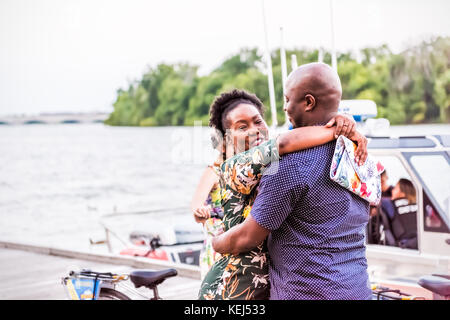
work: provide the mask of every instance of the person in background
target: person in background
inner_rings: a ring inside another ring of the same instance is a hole
[[[214,262],[220,258],[220,254],[216,253],[212,247],[212,237],[222,232],[222,222],[223,212],[221,202],[221,189],[219,183],[219,179],[218,172],[219,162],[215,161],[214,164],[206,167],[201,177],[191,202],[191,209],[193,213],[195,221],[202,224],[205,238],[199,260],[201,275],[202,280]]]
[[[387,216],[389,220],[389,226],[384,226],[386,230],[390,230],[397,246],[402,248],[417,249],[417,212],[418,208],[416,200],[416,192],[414,186],[410,180],[403,178],[392,188],[392,194],[391,198],[383,198],[381,201],[381,208]]]
[[[381,183],[382,197],[387,197],[391,199],[393,186],[389,185],[388,182],[389,177],[388,176],[386,170],[382,172],[381,177]]]
[[[382,233],[381,223],[382,223],[379,212],[379,206],[371,205],[370,208],[370,215],[368,223],[366,228],[367,236],[367,243],[370,244],[380,244],[381,242],[381,231]]]
[[[370,217],[369,221],[367,225],[367,243],[372,244],[381,244],[381,235],[383,230],[382,225],[382,220],[379,213],[379,208],[381,203],[377,206],[372,206],[371,204],[370,211]],[[391,199],[393,186],[389,185],[388,182],[389,177],[388,176],[386,170],[381,173],[381,182],[382,198],[386,198]]]

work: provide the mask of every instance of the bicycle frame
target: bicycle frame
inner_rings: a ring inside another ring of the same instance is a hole
[[[426,300],[424,297],[416,296],[405,293],[397,289],[393,289],[386,287],[381,286],[377,284],[372,284],[371,287],[372,293],[377,299],[375,300]]]
[[[112,290],[120,293],[128,298],[135,296],[139,296],[147,300],[159,300],[163,299],[159,295],[157,285],[146,288],[153,291],[153,297],[151,297],[144,295],[127,283],[130,277],[129,274],[100,273],[88,270],[83,270],[79,272],[71,271],[68,276],[62,278],[62,283],[70,300],[98,300],[102,294],[102,289]],[[119,290],[117,289],[118,283],[123,283]]]
[[[102,288],[106,288],[115,289],[115,285],[119,282],[128,279],[128,275],[124,274],[120,275],[109,273],[101,273],[88,270],[83,270],[79,272],[71,271],[67,277],[62,278],[62,284],[65,288],[69,298],[73,300],[97,300]]]

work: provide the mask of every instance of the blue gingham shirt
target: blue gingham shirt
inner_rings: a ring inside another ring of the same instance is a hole
[[[334,182],[328,177],[335,146],[335,141],[327,144],[298,152],[285,155],[277,162],[272,163],[261,179],[258,195],[252,208],[251,213],[256,222],[271,232],[268,238],[271,299],[371,299],[371,293],[367,270],[367,263],[365,253],[365,227],[369,218],[369,203]]]

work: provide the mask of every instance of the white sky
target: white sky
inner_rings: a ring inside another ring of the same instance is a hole
[[[0,0],[0,114],[16,114],[20,113],[110,111],[118,88],[125,88],[130,81],[139,79],[148,66],[153,66],[161,62],[171,63],[185,61],[200,65],[201,74],[207,73],[220,64],[223,60],[243,47],[258,47],[264,49],[264,39],[261,0],[193,0],[189,1],[163,0],[158,1],[142,0]],[[336,44],[337,50],[349,50],[386,43],[395,51],[399,51],[407,45],[418,42],[431,35],[450,36],[450,0],[334,0]],[[290,1],[286,0],[265,0],[269,44],[270,48],[278,47],[280,42],[279,26],[284,26],[285,47],[331,48],[329,0]]]

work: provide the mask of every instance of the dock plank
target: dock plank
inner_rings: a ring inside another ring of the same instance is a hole
[[[33,252],[19,250],[6,248],[0,248],[0,299],[5,300],[62,300],[67,299],[64,288],[61,284],[61,278],[67,275],[69,270],[74,267],[85,268],[89,268],[93,270],[102,272],[106,271],[120,273],[127,273],[134,269],[128,266],[115,265],[56,256],[41,254]],[[201,280],[185,277],[177,276],[168,279],[158,287],[159,293],[162,298],[168,300],[187,300],[196,299]],[[152,296],[151,291],[145,288],[138,288],[138,292],[148,297]],[[131,297],[143,299],[140,295],[136,295]],[[127,287],[133,286],[130,282]]]

